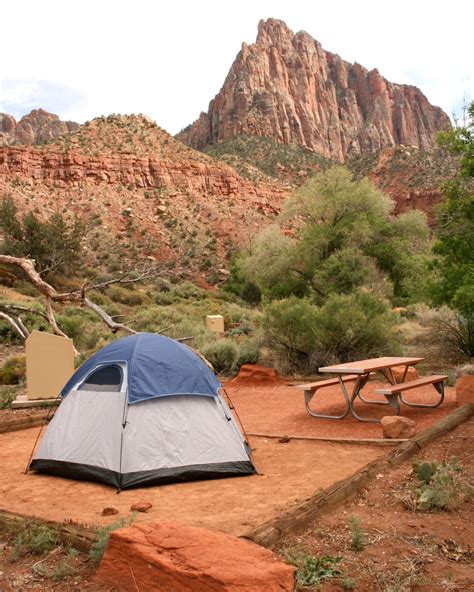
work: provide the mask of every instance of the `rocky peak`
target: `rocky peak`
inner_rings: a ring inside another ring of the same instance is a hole
[[[78,128],[80,124],[70,121],[61,121],[57,115],[48,112],[43,109],[34,109],[27,115],[17,122],[13,116],[0,113],[0,145],[23,144],[31,145],[36,144],[41,144],[53,140]]]
[[[178,138],[195,148],[202,149],[208,145],[243,134],[270,137],[281,143],[304,146],[328,158],[343,160],[352,156],[358,156],[401,144],[431,149],[435,144],[435,132],[450,125],[449,118],[440,108],[432,106],[420,90],[412,86],[389,83],[376,69],[369,71],[358,63],[351,64],[341,59],[338,55],[324,50],[320,44],[304,31],[294,34],[283,21],[273,19],[259,22],[256,42],[251,45],[243,44],[218,95],[211,102],[207,113],[202,113],[196,122],[178,134]]]

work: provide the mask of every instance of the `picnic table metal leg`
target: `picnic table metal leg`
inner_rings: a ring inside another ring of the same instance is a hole
[[[435,408],[439,406],[443,402],[444,398],[444,382],[440,381],[442,382],[437,383],[433,383],[433,385],[439,394],[439,400],[434,404],[424,404],[418,403],[418,404],[407,402],[403,397],[403,393],[400,393],[400,400],[406,405],[411,407],[426,408]]]
[[[356,381],[353,390],[350,400],[350,409],[353,416],[360,421],[370,423],[380,423],[380,420],[376,419],[369,418],[365,418],[359,415],[356,411],[354,405],[355,400],[358,396],[361,399],[360,392],[363,387],[369,379],[370,373],[364,375],[360,375]]]
[[[305,390],[304,395],[305,407],[309,415],[313,417],[327,419],[342,419],[346,417],[350,410],[349,396],[348,398],[347,393],[343,388],[343,394],[346,400],[346,408],[343,414],[337,415],[329,415],[317,413],[311,410],[310,405],[309,407],[310,402],[317,392],[317,388],[315,391]]]

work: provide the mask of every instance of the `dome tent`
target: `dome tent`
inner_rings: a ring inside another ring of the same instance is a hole
[[[140,333],[113,342],[96,353],[76,371],[61,392],[62,402],[49,425],[30,465],[31,469],[65,477],[103,482],[122,489],[132,487],[198,479],[217,478],[255,473],[249,449],[228,406],[219,393],[221,385],[212,371],[200,357],[185,345],[158,334]]]

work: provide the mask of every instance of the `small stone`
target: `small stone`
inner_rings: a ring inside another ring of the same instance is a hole
[[[130,510],[133,512],[140,512],[145,513],[147,512],[152,508],[152,504],[148,502],[139,502],[131,505]]]
[[[117,509],[113,507],[105,507],[102,511],[102,516],[106,516],[115,515],[119,513],[118,509]]]
[[[415,426],[417,426],[413,420],[400,416],[384,416],[381,420],[384,438],[405,439],[413,438],[416,432]]]
[[[291,440],[290,439],[289,437],[285,435],[286,436],[284,436],[280,438],[279,438],[278,442],[281,443],[287,443]]]

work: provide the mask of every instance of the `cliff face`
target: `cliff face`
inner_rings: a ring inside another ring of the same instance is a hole
[[[281,21],[271,19],[259,23],[257,41],[249,46],[244,43],[232,66],[220,92],[210,104],[208,113],[202,113],[196,122],[178,134],[178,138],[197,149],[239,135],[253,135],[273,138],[281,143],[305,146],[326,157],[342,161],[351,156],[357,156],[400,144],[429,149],[435,145],[434,132],[450,125],[449,118],[440,108],[432,106],[417,87],[390,83],[376,70],[369,71],[357,63],[351,64],[341,59],[338,55],[325,51],[318,42],[305,32],[294,33]]]
[[[39,144],[56,139],[69,132],[77,129],[79,124],[69,121],[61,121],[58,116],[50,113],[42,109],[35,109],[25,116],[18,123],[12,115],[0,113],[0,145],[23,144],[30,145]]]
[[[0,196],[11,195],[21,213],[34,209],[43,219],[56,212],[80,217],[89,229],[87,242],[91,265],[103,266],[107,263],[126,261],[137,256],[156,259],[184,257],[190,270],[207,275],[225,267],[232,253],[265,225],[273,220],[289,192],[273,181],[252,183],[240,177],[234,169],[178,142],[146,118],[138,116],[100,118],[82,126],[75,132],[46,145],[38,147],[0,146]]]

